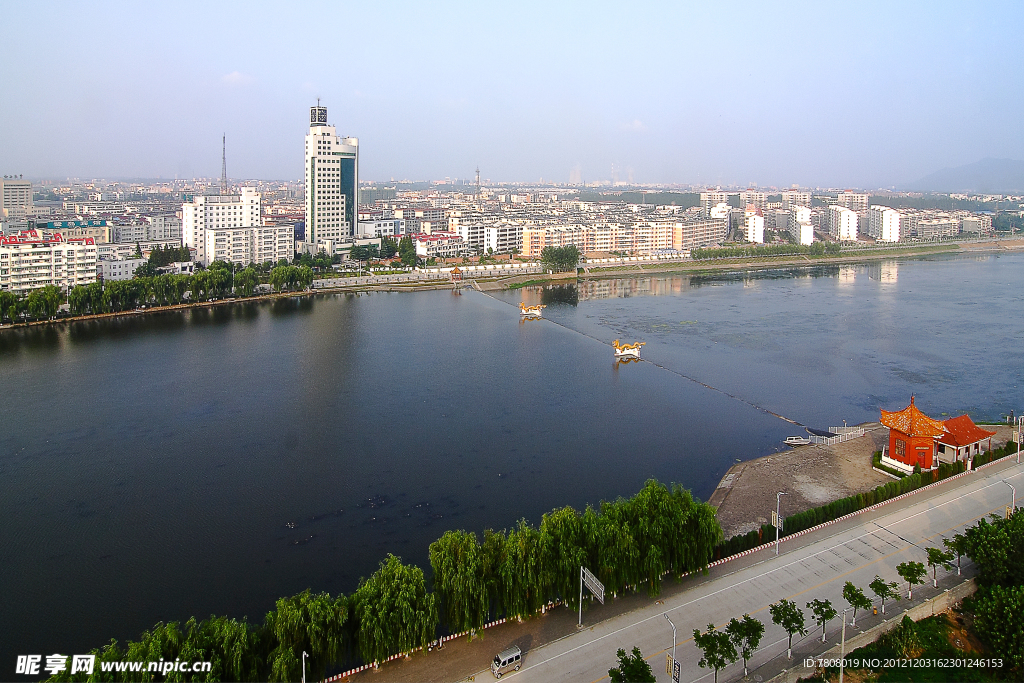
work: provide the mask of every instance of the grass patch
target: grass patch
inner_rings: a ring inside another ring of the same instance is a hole
[[[529,286],[543,285],[548,283],[550,281],[547,279],[534,279],[532,280],[528,280],[524,282],[518,283],[514,283],[507,286],[507,290],[514,290]]]

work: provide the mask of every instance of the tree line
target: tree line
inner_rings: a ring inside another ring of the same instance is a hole
[[[613,595],[647,584],[649,594],[658,594],[663,573],[678,575],[705,569],[722,534],[713,509],[676,484],[669,488],[651,479],[634,497],[601,503],[599,511],[589,506],[581,513],[568,506],[544,515],[538,528],[522,520],[512,530],[485,530],[482,543],[473,532],[449,531],[429,546],[429,559],[434,572],[432,592],[428,590],[423,570],[389,554],[372,576],[361,580],[352,596],[305,592],[279,601],[259,624],[220,616],[159,624],[123,646],[115,641],[93,651],[99,661],[205,660],[214,663],[208,680],[299,680],[302,651],[309,652],[308,666],[319,678],[359,659],[369,664],[428,645],[437,638],[439,626],[452,633],[479,628],[495,617],[524,618],[556,599],[578,609],[580,565],[589,566]],[[143,680],[147,673],[120,672],[112,680]],[[51,681],[86,680],[81,673],[72,678],[65,670]]]
[[[841,251],[841,244],[834,242],[815,242],[810,245],[790,244],[777,244],[716,248],[696,248],[691,250],[691,258],[698,260],[767,256],[797,255],[804,254],[819,256],[825,255],[838,256]]]
[[[164,306],[221,299],[229,296],[249,297],[254,295],[264,274],[254,265],[235,271],[230,264],[216,260],[206,269],[198,269],[192,274],[165,274],[150,276],[138,276],[128,280],[113,280],[74,286],[67,294],[59,287],[49,285],[22,295],[0,290],[0,320],[13,323],[29,320],[44,320],[56,317],[62,305],[67,302],[71,315],[101,314],[132,310],[141,306]],[[266,278],[274,291],[301,291],[309,288],[313,281],[313,270],[308,266],[278,265],[270,268]]]

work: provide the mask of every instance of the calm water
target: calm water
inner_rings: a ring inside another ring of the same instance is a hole
[[[914,391],[923,410],[995,418],[1021,406],[1022,256],[984,256],[706,278],[668,277],[587,282],[577,290],[560,288],[503,293],[495,298],[473,292],[326,296],[0,333],[0,379],[6,396],[0,418],[0,624],[0,667],[13,666],[15,654],[81,653],[112,638],[129,639],[155,622],[219,613],[260,621],[275,599],[307,588],[348,593],[390,551],[427,568],[427,545],[449,528],[503,528],[567,503],[578,507],[635,492],[648,477],[683,483],[704,499],[734,460],[775,451],[784,437],[801,431],[763,409],[813,427],[877,419],[879,407],[902,408]],[[615,366],[608,342],[645,340],[645,363]],[[510,304],[523,300],[548,302],[545,321],[520,322]]]

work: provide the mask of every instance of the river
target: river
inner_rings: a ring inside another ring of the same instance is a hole
[[[915,392],[919,406],[934,417],[967,411],[977,419],[994,419],[1023,406],[1021,297],[1024,256],[1000,254],[716,275],[625,278],[486,295],[475,291],[313,296],[23,329],[0,330],[0,378],[6,397],[0,417],[0,570],[3,667],[19,654],[82,653],[113,638],[131,639],[156,622],[224,614],[260,622],[276,598],[306,589],[350,593],[389,551],[428,569],[427,546],[448,528],[504,528],[562,505],[584,506],[636,492],[648,477],[683,484],[705,500],[731,463],[774,451],[803,425],[819,427],[878,419],[878,408],[901,409]],[[615,364],[610,341],[645,341],[643,363]],[[520,321],[514,303],[546,303],[545,320]]]

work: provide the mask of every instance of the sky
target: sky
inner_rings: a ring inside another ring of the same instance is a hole
[[[388,2],[24,3],[2,0],[0,79],[0,172],[34,179],[219,177],[222,133],[227,135],[228,176],[237,179],[300,179],[309,109],[320,97],[339,133],[359,138],[361,180],[420,180],[481,177],[497,182],[568,182],[575,167],[587,182],[617,178],[638,183],[880,188],[915,180],[937,170],[990,157],[1024,159],[1024,54],[1017,34],[1024,23],[1024,2],[852,2],[847,3],[613,2]]]

